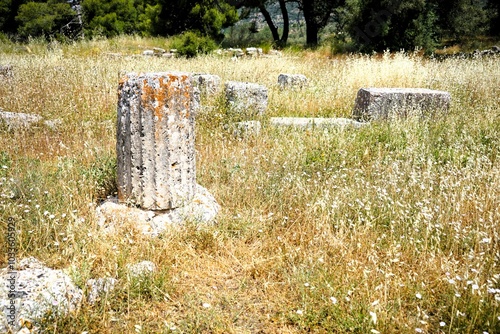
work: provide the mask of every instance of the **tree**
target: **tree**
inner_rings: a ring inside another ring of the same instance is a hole
[[[479,35],[487,32],[488,28],[488,20],[489,20],[486,1],[480,0],[442,0],[440,1],[435,1],[437,6],[438,21],[437,23],[442,33],[442,37],[453,39],[455,41],[465,41]]]
[[[500,1],[496,0],[489,0],[488,3],[487,9],[490,14],[490,29],[489,31],[491,35],[495,36],[500,37]]]
[[[0,31],[12,34],[16,33],[19,25],[17,21],[16,22],[16,17],[18,14],[19,7],[27,1],[13,0],[0,0]]]
[[[285,0],[234,0],[229,2],[238,9],[243,7],[251,9],[253,8],[258,9],[263,16],[271,32],[274,41],[277,45],[282,47],[286,45],[288,39],[289,33],[289,18]],[[283,19],[283,31],[280,37],[279,32],[277,25],[275,24],[271,15],[267,8],[270,4],[275,4],[276,2],[279,4]]]
[[[437,0],[422,0],[418,1],[408,0],[404,1],[388,0],[359,0],[356,4],[356,11],[348,28],[350,34],[359,50],[367,52],[376,51],[393,50],[398,51],[402,49],[408,50],[417,47],[422,47],[429,50],[433,49],[437,41],[439,34],[439,30],[437,24],[436,4]]]
[[[303,12],[306,25],[306,44],[309,46],[317,46],[319,41],[318,36],[320,30],[326,26],[335,10],[337,8],[345,4],[345,0],[297,0],[299,7]]]
[[[20,24],[17,31],[20,37],[25,38],[32,36],[34,37],[41,36],[47,37],[56,35],[61,33],[60,29],[74,17],[75,13],[67,2],[63,0],[50,0],[47,2],[30,2],[20,5],[18,13],[15,19]]]
[[[102,35],[109,37],[124,34],[129,34],[138,32],[138,19],[140,14],[136,8],[143,8],[144,2],[140,0],[113,0],[109,1],[91,0],[83,0],[81,4],[83,12],[85,32],[87,36]]]
[[[187,31],[195,31],[202,35],[210,37],[219,40],[223,38],[222,29],[233,25],[238,19],[238,15],[235,8],[223,0],[181,0],[177,1],[167,0],[162,0],[158,1],[160,7],[158,19],[153,30],[155,34],[165,36],[178,34]]]

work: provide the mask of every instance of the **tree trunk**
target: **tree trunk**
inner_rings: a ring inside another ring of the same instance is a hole
[[[318,38],[319,26],[315,16],[315,9],[316,3],[313,1],[303,0],[301,4],[306,25],[306,42],[307,46],[313,47],[318,45]]]
[[[306,42],[307,46],[309,46],[314,47],[318,45],[318,38],[319,28],[315,20],[310,18],[305,18],[306,24]]]
[[[288,12],[286,6],[285,0],[279,0],[279,2],[283,18],[283,29],[282,36],[280,40],[281,47],[286,45],[289,34],[289,19]]]
[[[264,5],[259,5],[259,9],[263,15],[271,31],[274,41],[278,42],[280,40],[278,30],[276,26],[274,24],[272,20],[272,18],[270,14],[267,10]]]

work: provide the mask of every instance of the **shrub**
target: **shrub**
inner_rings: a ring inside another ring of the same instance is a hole
[[[203,36],[196,32],[188,31],[179,36],[174,39],[172,43],[173,47],[177,49],[179,54],[186,57],[191,58],[196,56],[199,54],[207,54],[217,48],[216,43],[211,38],[207,36]]]

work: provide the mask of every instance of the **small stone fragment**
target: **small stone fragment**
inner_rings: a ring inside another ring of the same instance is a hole
[[[141,262],[133,264],[127,265],[127,269],[129,274],[131,278],[135,278],[149,275],[155,272],[156,270],[156,266],[153,262],[149,261],[141,261]]]
[[[88,301],[92,304],[96,302],[98,298],[102,295],[113,291],[117,282],[116,279],[109,277],[106,278],[90,279],[87,281],[88,293]]]

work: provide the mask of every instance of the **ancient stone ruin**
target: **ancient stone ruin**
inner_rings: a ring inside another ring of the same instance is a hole
[[[196,97],[192,89],[189,75],[178,73],[153,73],[139,75],[129,74],[120,82],[118,104],[117,161],[118,198],[121,203],[137,205],[144,209],[157,210],[173,209],[184,205],[194,196],[195,182],[195,171],[194,124]]]
[[[306,76],[301,74],[285,74],[283,73],[278,75],[278,84],[281,89],[285,89],[289,88],[296,89],[301,89],[307,86],[308,84],[308,80]]]
[[[25,113],[13,112],[6,111],[0,108],[0,126],[4,125],[11,130],[27,128],[34,126],[38,124],[43,124],[48,127],[52,129],[56,129],[61,123],[62,125],[62,120],[58,119],[50,120],[43,120],[42,116],[35,114],[29,114]]]
[[[383,120],[397,118],[405,118],[410,116],[425,117],[434,117],[448,112],[450,104],[451,97],[448,92],[419,88],[362,88],[358,91],[352,115],[354,119],[362,121]]]
[[[228,105],[230,111],[252,116],[264,113],[267,108],[268,100],[268,91],[265,86],[253,83],[229,81],[225,83],[225,92]]]
[[[269,125],[276,127],[292,127],[300,129],[343,129],[349,127],[355,128],[359,128],[368,124],[366,123],[358,122],[352,119],[344,118],[330,118],[308,117],[272,117],[269,121]]]
[[[83,299],[83,293],[81,289],[76,286],[68,275],[61,270],[48,268],[42,263],[30,256],[29,258],[21,259],[14,271],[10,271],[9,267],[0,269],[0,333],[7,333],[9,329],[14,331],[22,328],[27,329],[33,327],[33,332],[36,332],[36,323],[45,316],[49,312],[56,315],[62,315],[75,310],[78,308]],[[15,293],[15,297],[13,299],[11,293]],[[10,326],[13,322],[14,326]]]
[[[164,230],[167,224],[179,223],[185,220],[207,221],[213,219],[218,210],[218,205],[208,191],[196,183],[195,141],[195,115],[199,107],[199,91],[193,87],[190,73],[172,72],[139,74],[129,73],[120,81],[118,99],[117,143],[117,170],[118,200],[111,199],[98,208],[98,215],[101,224],[108,228],[109,222],[121,223],[128,218],[144,233],[158,234]]]
[[[221,87],[221,78],[216,75],[200,73],[197,73],[192,75],[194,85],[200,90],[201,94],[206,95],[211,95],[216,94],[220,91]]]

